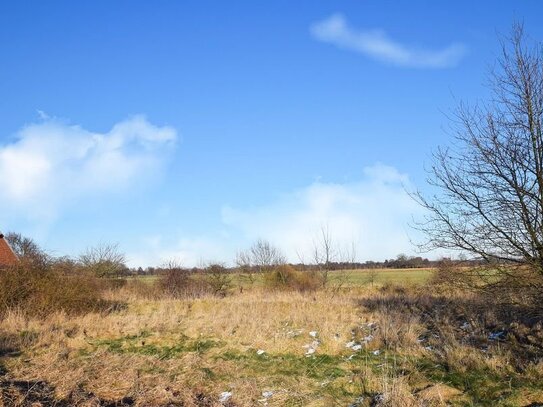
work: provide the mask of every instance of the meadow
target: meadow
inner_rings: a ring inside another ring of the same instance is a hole
[[[332,286],[359,287],[374,283],[375,285],[388,283],[405,285],[418,284],[423,284],[432,276],[433,268],[392,269],[390,268],[377,268],[375,269],[349,269],[330,272],[330,281]],[[242,273],[232,273],[232,280],[235,284],[247,287],[264,286],[263,274],[254,274],[254,281],[250,282]],[[157,280],[157,275],[151,275],[149,276],[139,276],[135,278],[141,281],[151,284]]]
[[[87,312],[71,315],[61,311],[37,318],[14,308],[5,313],[0,323],[0,361],[1,405],[42,406],[326,406],[535,406],[543,400],[542,326],[523,321],[515,315],[504,315],[476,297],[461,291],[442,290],[432,282],[433,269],[355,271],[331,272],[327,286],[307,291],[269,289],[260,275],[250,284],[240,275],[232,275],[228,293],[219,296],[208,293],[195,296],[172,297],[156,294],[157,278],[133,278],[104,292],[103,298],[122,305],[98,312]]]

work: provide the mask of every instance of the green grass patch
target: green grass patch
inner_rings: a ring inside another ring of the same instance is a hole
[[[209,339],[190,339],[185,336],[181,336],[172,345],[164,345],[153,343],[147,343],[146,339],[150,337],[150,334],[143,332],[137,335],[126,336],[119,338],[98,340],[91,343],[97,348],[104,347],[110,352],[120,354],[137,354],[156,357],[159,359],[169,359],[174,358],[184,353],[193,352],[202,354],[215,347],[223,346],[222,342]]]

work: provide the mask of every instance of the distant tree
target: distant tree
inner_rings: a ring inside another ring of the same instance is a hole
[[[49,262],[50,260],[49,256],[43,251],[33,239],[24,236],[19,233],[10,232],[5,235],[5,238],[14,252],[21,261],[33,263],[38,266],[42,266]]]
[[[205,269],[211,289],[214,295],[217,295],[223,297],[227,295],[232,285],[232,280],[230,275],[224,265],[220,264],[212,264],[205,268]]]
[[[175,298],[179,298],[187,294],[190,284],[188,272],[182,266],[180,262],[174,259],[171,259],[164,263],[161,267],[162,272],[157,282],[161,291]]]
[[[278,248],[274,246],[269,242],[259,238],[251,247],[248,252],[244,254],[245,260],[249,260],[251,264],[257,267],[260,272],[267,271],[276,266],[286,263],[286,259]]]
[[[332,269],[331,264],[336,259],[337,251],[330,232],[328,226],[321,226],[317,239],[313,243],[313,259],[319,270],[319,273],[321,277],[322,285],[326,286],[328,282],[329,272]]]
[[[126,269],[125,260],[126,262],[125,256],[119,249],[118,244],[101,244],[97,246],[89,248],[78,258],[83,268],[102,278],[105,277],[118,277],[124,273]]]

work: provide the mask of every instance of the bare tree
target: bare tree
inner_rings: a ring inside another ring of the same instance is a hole
[[[117,277],[123,273],[126,269],[124,254],[120,252],[117,244],[106,244],[104,243],[97,246],[89,248],[79,258],[81,265],[86,269],[90,271],[98,277]]]
[[[320,229],[318,237],[313,243],[313,259],[319,270],[321,277],[323,286],[327,286],[331,262],[334,261],[337,251],[333,242],[333,240],[328,227],[323,225]]]
[[[5,235],[5,238],[14,252],[20,260],[33,263],[37,266],[43,266],[50,262],[50,258],[48,254],[43,251],[33,239],[24,236],[18,233],[10,232]]]
[[[429,183],[438,191],[431,197],[418,192],[415,196],[429,214],[417,227],[425,232],[428,239],[422,247],[458,250],[483,260],[492,265],[492,272],[480,271],[480,277],[485,278],[489,288],[517,281],[529,268],[538,278],[529,280],[529,286],[543,288],[543,56],[541,43],[528,44],[523,33],[523,27],[517,23],[508,39],[502,43],[502,51],[495,67],[491,72],[489,84],[492,95],[487,102],[471,107],[461,104],[456,112],[453,127],[456,142],[450,147],[437,149],[429,174]],[[496,271],[502,278],[496,278]]]
[[[272,245],[267,240],[259,239],[254,243],[246,254],[246,258],[250,259],[251,264],[257,267],[260,272],[267,271],[276,266],[287,263],[284,256],[278,248]]]
[[[333,240],[328,227],[323,225],[320,229],[318,239],[313,243],[314,249],[313,251],[314,255],[314,260],[316,264],[321,264],[325,267],[328,267],[333,260],[336,254],[336,250],[333,244]]]

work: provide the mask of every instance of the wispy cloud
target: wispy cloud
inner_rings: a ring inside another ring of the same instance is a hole
[[[454,43],[438,50],[429,50],[408,46],[393,40],[382,30],[358,30],[349,26],[342,14],[335,14],[311,25],[310,30],[314,38],[320,41],[332,44],[340,48],[358,52],[372,58],[399,66],[421,68],[444,68],[456,66],[465,55],[468,50],[464,44]]]
[[[19,131],[13,141],[0,146],[0,189],[2,196],[0,203],[0,219],[6,221],[15,218],[33,219],[37,221],[52,221],[68,204],[76,205],[82,200],[125,191],[131,187],[143,184],[157,174],[163,164],[165,155],[175,142],[177,135],[172,127],[158,127],[150,123],[141,115],[116,123],[108,133],[97,133],[42,114],[42,121],[26,126]]]
[[[265,206],[245,209],[223,208],[223,221],[234,229],[240,230],[246,239],[251,240],[261,237],[268,239],[283,249],[291,261],[297,261],[298,255],[304,256],[306,260],[311,258],[314,243],[321,227],[326,226],[339,248],[349,248],[353,242],[357,248],[358,258],[362,260],[391,258],[402,252],[413,253],[414,249],[409,238],[408,223],[412,216],[420,212],[420,208],[404,190],[410,185],[407,175],[399,173],[394,167],[378,164],[364,169],[362,179],[356,182],[346,183],[329,183],[317,182],[284,196],[280,199]]]
[[[264,205],[241,208],[226,206],[222,207],[222,222],[214,233],[203,236],[177,236],[173,240],[158,233],[153,237],[142,239],[141,247],[129,254],[131,266],[158,265],[170,259],[177,259],[187,266],[199,265],[206,261],[216,261],[232,264],[236,251],[247,247],[258,238],[266,239],[280,248],[293,263],[302,260],[312,262],[312,253],[322,227],[326,227],[332,237],[335,248],[344,252],[350,251],[354,243],[358,260],[382,260],[394,257],[399,253],[416,254],[409,237],[416,238],[416,233],[407,226],[413,217],[421,214],[421,208],[404,190],[411,187],[408,176],[389,166],[377,164],[363,169],[360,179],[349,183],[334,183],[316,182],[296,190],[291,191]]]

